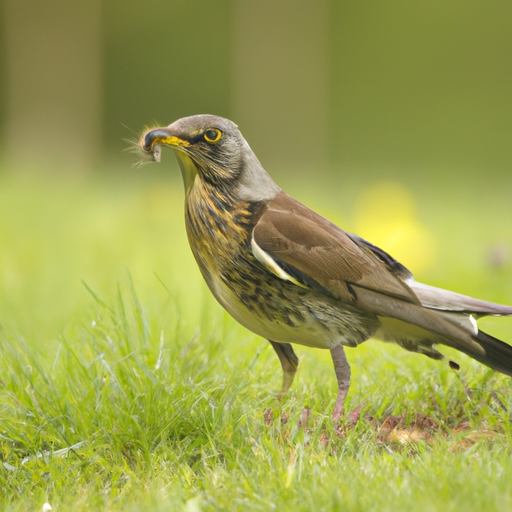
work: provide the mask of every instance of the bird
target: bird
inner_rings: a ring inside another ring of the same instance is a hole
[[[488,302],[418,282],[409,270],[386,252],[362,238],[344,230],[285,193],[267,173],[233,121],[213,115],[196,115],[179,119],[168,126],[146,129],[137,145],[146,160],[161,161],[161,146],[172,147],[179,164],[185,188],[185,224],[190,247],[204,279],[215,298],[235,320],[254,333],[268,340],[281,364],[283,376],[279,397],[288,393],[296,374],[299,361],[292,344],[330,350],[338,387],[332,418],[336,423],[341,420],[352,373],[343,347],[355,347],[371,338],[395,343],[407,350],[438,360],[445,358],[436,347],[442,345],[456,349],[498,372],[512,376],[512,347],[478,329],[477,319],[486,315],[512,317],[512,307]],[[451,368],[457,368],[458,364],[450,361]]]

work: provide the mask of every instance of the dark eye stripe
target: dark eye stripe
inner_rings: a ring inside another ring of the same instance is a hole
[[[192,144],[194,144],[204,139],[204,134],[201,130],[198,134],[197,132],[193,137],[188,137],[187,140]]]

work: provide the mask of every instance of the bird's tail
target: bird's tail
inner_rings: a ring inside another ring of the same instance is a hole
[[[374,314],[378,315],[381,323],[381,329],[376,333],[376,337],[385,341],[394,341],[408,350],[424,353],[431,357],[438,358],[439,353],[432,349],[432,345],[440,343],[460,351],[494,370],[512,377],[512,346],[505,343],[479,330],[473,316],[490,314],[479,304],[479,310],[475,312],[476,306],[469,314],[451,310],[447,306],[443,311],[437,308],[412,304],[387,296],[382,301],[382,295],[374,291],[361,288],[354,285],[361,307]],[[501,306],[487,303],[484,308],[492,310],[492,314],[512,316],[512,308],[508,306]],[[414,326],[419,327],[421,331],[415,331]]]
[[[484,354],[472,352],[467,346],[457,346],[456,348],[461,351],[480,362],[494,370],[512,377],[512,346],[509,345],[481,331],[473,338],[483,348],[485,352]]]

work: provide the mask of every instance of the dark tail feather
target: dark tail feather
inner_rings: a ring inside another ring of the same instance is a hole
[[[485,351],[485,355],[472,353],[465,347],[456,347],[461,351],[494,370],[512,377],[512,346],[505,343],[481,331],[479,331],[478,335],[474,338],[482,347]]]

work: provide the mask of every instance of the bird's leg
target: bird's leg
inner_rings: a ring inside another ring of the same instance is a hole
[[[330,350],[333,362],[338,385],[338,394],[335,406],[332,415],[333,421],[337,423],[340,419],[343,412],[346,397],[350,384],[351,370],[342,345],[338,345]]]
[[[297,369],[299,361],[290,343],[279,343],[269,340],[270,343],[274,349],[281,363],[283,374],[283,379],[281,391],[278,395],[279,399],[288,392],[293,382]]]

